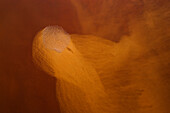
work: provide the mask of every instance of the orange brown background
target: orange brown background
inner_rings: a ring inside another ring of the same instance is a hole
[[[117,42],[119,42],[123,36],[128,36],[132,33],[129,25],[138,19],[143,17],[145,10],[152,10],[152,6],[155,8],[163,7],[170,2],[167,0],[100,0],[1,0],[0,3],[0,112],[3,113],[55,113],[59,112],[59,106],[55,96],[55,86],[56,80],[46,74],[40,70],[33,64],[32,59],[32,43],[33,39],[37,32],[46,26],[51,25],[58,25],[63,27],[65,31],[71,34],[91,34],[102,37]],[[164,100],[168,105],[168,101]],[[169,89],[169,86],[166,87]]]

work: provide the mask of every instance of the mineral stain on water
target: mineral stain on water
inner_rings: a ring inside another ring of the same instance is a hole
[[[64,31],[62,27],[56,26],[48,26],[44,28],[42,33],[43,41],[44,44],[46,48],[55,50],[56,51],[60,53],[67,47],[70,42],[71,38],[70,40],[70,35]]]

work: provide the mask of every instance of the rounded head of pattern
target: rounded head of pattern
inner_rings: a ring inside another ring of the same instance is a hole
[[[42,32],[42,34],[43,42],[46,48],[55,50],[56,51],[60,53],[61,52],[69,45],[71,38],[70,40],[70,35],[64,31],[62,27],[56,26],[48,26],[44,28]]]

